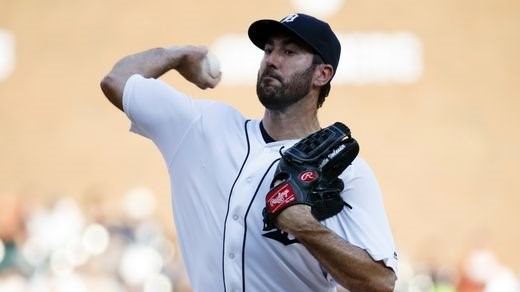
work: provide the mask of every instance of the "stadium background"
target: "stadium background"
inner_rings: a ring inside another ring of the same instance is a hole
[[[361,145],[361,154],[371,165],[379,178],[396,242],[402,257],[414,267],[441,267],[456,271],[471,250],[481,246],[492,251],[500,262],[518,274],[520,270],[520,234],[519,223],[520,163],[520,114],[520,63],[520,2],[508,0],[412,1],[347,0],[330,2],[339,3],[334,12],[324,12],[323,17],[339,32],[346,35],[395,35],[401,33],[413,37],[421,62],[412,79],[349,81],[333,83],[333,90],[319,114],[323,125],[339,120],[348,124]],[[245,37],[248,25],[258,18],[279,18],[300,8],[295,1],[168,1],[164,0],[140,1],[0,0],[0,146],[0,201],[2,205],[0,232],[8,242],[11,216],[24,222],[35,202],[49,208],[62,198],[72,198],[89,215],[93,209],[109,218],[121,213],[121,203],[130,191],[146,188],[145,193],[153,193],[157,204],[151,215],[173,242],[175,238],[171,215],[168,180],[164,164],[151,143],[129,132],[127,119],[104,99],[98,85],[101,78],[121,56],[153,47],[177,44],[204,44],[213,49],[226,33]],[[261,117],[262,111],[251,83],[225,82],[215,90],[201,91],[170,73],[163,79],[198,98],[211,98],[233,104],[250,117]],[[344,49],[342,59],[349,58],[349,51]],[[240,64],[241,54],[232,52]]]

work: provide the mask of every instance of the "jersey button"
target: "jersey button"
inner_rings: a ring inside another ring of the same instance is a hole
[[[237,215],[233,215],[232,219],[233,217],[233,220],[237,221],[239,218],[239,216]]]
[[[253,182],[252,181],[252,177],[251,179],[250,177],[245,180],[249,183]]]
[[[234,253],[230,253],[229,256],[230,259],[234,259],[235,258],[235,254]]]

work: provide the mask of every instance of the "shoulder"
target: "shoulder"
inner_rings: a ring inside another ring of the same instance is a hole
[[[159,112],[168,110],[172,107],[176,107],[179,104],[184,104],[188,105],[191,99],[187,96],[161,80],[152,78],[146,78],[138,74],[134,74],[126,82],[123,93],[123,104],[124,110],[127,114],[133,111],[139,111],[150,107],[150,110],[157,111]]]
[[[379,183],[372,169],[369,165],[366,160],[358,156],[346,170],[342,174],[340,177],[345,184],[344,195],[349,197],[350,200],[354,199],[368,202],[375,200],[379,200],[382,196]]]
[[[147,91],[162,90],[176,92],[174,88],[170,86],[163,81],[159,79],[151,78],[146,78],[139,74],[134,74],[130,76],[125,85],[124,92],[125,95],[131,94],[137,92]]]
[[[352,179],[356,178],[369,177],[373,177],[374,173],[372,169],[368,163],[363,157],[359,156],[357,156],[353,161],[351,165],[343,172],[342,177],[343,178]]]
[[[202,99],[195,99],[194,104],[200,109],[201,119],[201,123],[207,126],[213,127],[217,126],[223,130],[229,130],[229,127],[242,126],[246,120],[246,119],[240,111],[234,107],[228,104],[219,101]]]
[[[228,104],[218,101],[212,100],[198,99],[194,101],[199,103],[204,104],[204,115],[208,116],[212,116],[219,117],[224,116],[228,119],[231,118],[242,117],[242,114],[234,107]]]

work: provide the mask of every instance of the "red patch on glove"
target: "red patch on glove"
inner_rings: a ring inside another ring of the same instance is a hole
[[[290,184],[286,182],[281,184],[267,194],[266,198],[267,206],[272,214],[275,214],[279,210],[285,208],[289,204],[295,200],[296,200],[296,196]]]

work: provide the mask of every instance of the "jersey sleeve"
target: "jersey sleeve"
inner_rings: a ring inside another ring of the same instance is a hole
[[[341,176],[345,183],[345,188],[342,194],[344,201],[353,208],[346,207],[339,214],[324,221],[324,225],[328,227],[350,243],[363,249],[376,261],[383,261],[387,267],[392,268],[397,274],[398,262],[396,249],[393,237],[384,206],[381,191],[378,183],[370,167],[362,158],[358,157],[353,163]]]
[[[170,161],[180,143],[192,124],[200,118],[201,113],[205,107],[213,103],[210,101],[197,100],[185,95],[158,79],[146,78],[136,74],[131,76],[128,80],[125,86],[123,96],[123,108],[131,123],[130,131],[150,139],[155,143],[163,155],[166,161]]]

